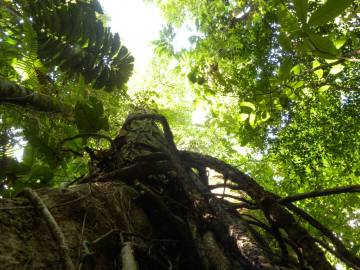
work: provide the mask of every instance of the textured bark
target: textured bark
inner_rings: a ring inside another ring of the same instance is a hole
[[[0,79],[0,103],[8,103],[17,105],[22,106],[29,106],[36,110],[40,111],[49,112],[60,113],[65,115],[69,115],[73,111],[72,107],[67,104],[60,102],[53,98],[43,94],[34,92],[30,90],[3,79]]]
[[[163,117],[152,115],[137,115],[129,118],[124,125],[118,137],[113,141],[111,149],[100,152],[92,161],[90,175],[82,180],[81,184],[65,189],[41,189],[36,192],[46,206],[61,229],[74,267],[80,269],[123,269],[128,264],[133,269],[308,269],[315,266],[319,269],[333,269],[311,237],[294,220],[289,212],[276,203],[278,198],[272,194],[267,192],[254,181],[246,176],[242,175],[241,190],[246,191],[269,218],[270,226],[256,219],[249,220],[245,211],[240,212],[232,208],[228,202],[211,194],[204,171],[205,166],[213,167],[219,171],[226,171],[229,179],[238,173],[212,160],[208,158],[177,151],[167,124],[160,130],[155,122],[164,122]],[[63,249],[59,244],[57,233],[48,226],[49,222],[40,207],[32,204],[23,192],[16,199],[0,201],[0,269],[67,269]],[[254,223],[258,227],[269,231],[278,242],[280,247],[276,252],[258,231],[253,228]],[[286,231],[289,238],[285,243],[277,227]],[[293,251],[289,252],[288,247],[293,247]],[[301,250],[307,246],[309,250]]]

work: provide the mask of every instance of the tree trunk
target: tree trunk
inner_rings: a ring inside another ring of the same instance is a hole
[[[268,220],[270,225],[246,217],[245,211],[237,211],[230,202],[213,195],[207,182],[206,167],[214,167],[227,178],[235,180],[234,172],[221,163],[212,162],[210,158],[185,152],[180,153],[174,145],[170,129],[165,119],[159,115],[131,115],[122,128],[111,149],[99,152],[92,162],[89,176],[82,180],[80,184],[68,188],[54,189],[26,190],[13,199],[0,201],[0,269],[193,269],[311,269],[333,269],[320,249],[306,231],[297,224],[289,212],[275,202],[276,196],[267,192],[247,176],[241,175],[243,183],[238,186],[252,198]],[[278,243],[269,244],[264,235],[254,228],[254,224],[268,232]],[[163,131],[158,127],[156,122],[161,122]],[[280,229],[286,231],[286,238]]]

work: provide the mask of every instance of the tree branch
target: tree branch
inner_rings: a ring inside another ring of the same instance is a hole
[[[137,120],[150,119],[155,121],[159,121],[162,125],[164,133],[164,136],[167,142],[172,149],[173,150],[177,150],[176,146],[174,142],[173,135],[169,125],[165,117],[161,115],[157,114],[148,114],[144,113],[146,114],[136,114],[129,116],[124,125],[125,126],[131,123],[132,121]]]
[[[39,93],[37,93],[4,79],[0,78],[0,103],[8,103],[17,105],[25,107],[29,106],[39,111],[60,113],[65,116],[69,116],[74,109],[69,105],[61,102],[49,96]]]
[[[286,203],[286,207],[298,215],[306,221],[311,225],[320,231],[323,235],[327,237],[335,247],[336,251],[336,254],[338,254],[340,259],[344,261],[346,263],[350,265],[355,269],[360,269],[360,258],[356,256],[355,256],[350,252],[348,251],[344,245],[334,234],[334,233],[327,228],[303,210],[294,205],[290,203]]]
[[[112,138],[106,135],[97,133],[81,133],[74,136],[66,138],[61,141],[61,145],[68,141],[70,141],[78,138],[89,137],[96,137],[105,139],[110,142],[111,146],[114,148],[115,146],[113,141]]]
[[[350,185],[352,186],[340,187],[332,188],[314,191],[306,193],[293,195],[283,198],[279,199],[277,203],[284,204],[291,203],[296,201],[303,200],[309,198],[311,198],[325,196],[336,194],[347,193],[353,193],[360,192],[360,185]]]
[[[297,247],[303,250],[305,256],[309,259],[308,263],[318,269],[333,269],[332,267],[325,258],[323,251],[318,247],[309,232],[299,225],[293,216],[285,209],[281,205],[277,203],[280,198],[277,195],[267,191],[249,176],[228,164],[210,156],[188,151],[179,151],[180,156],[183,160],[195,162],[199,164],[213,169],[221,173],[233,182],[237,184],[237,187],[247,193],[257,204],[261,210],[265,213],[267,218],[270,218],[269,222],[274,222],[279,227],[285,230],[288,235],[289,239],[293,241]],[[339,247],[342,247],[342,257],[338,257],[347,264],[353,266],[359,265],[358,258],[350,253],[340,241]],[[285,205],[291,210],[294,206],[289,203]],[[316,222],[317,221],[305,213],[309,217]],[[328,228],[327,232],[331,232]]]

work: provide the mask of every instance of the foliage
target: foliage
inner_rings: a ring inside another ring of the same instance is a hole
[[[108,142],[95,135],[116,136],[127,111],[139,108],[159,113],[167,117],[175,134],[175,143],[182,149],[190,149],[217,157],[250,175],[268,190],[283,196],[358,183],[360,174],[360,102],[358,76],[360,71],[358,1],[345,0],[241,1],[219,0],[152,0],[161,8],[168,23],[154,42],[155,56],[145,77],[133,76],[128,85],[130,97],[125,94],[127,80],[131,74],[133,58],[121,43],[118,34],[114,34],[105,26],[103,13],[98,1],[13,1],[1,0],[0,5],[0,188],[1,196],[11,196],[26,186],[59,186],[85,175],[91,151],[86,146],[96,149],[108,147]],[[298,201],[296,205],[311,213],[337,235],[354,254],[360,254],[359,212],[360,206],[359,196],[355,194],[342,194],[334,196]],[[177,31],[185,26],[192,30],[193,35],[189,37],[191,47],[176,51],[174,44]],[[61,105],[66,105],[67,111],[56,109],[50,102],[39,107],[35,101],[54,100]],[[24,147],[23,159],[19,162],[15,157],[15,148]],[[315,237],[322,239],[322,234],[304,223]],[[196,119],[196,114],[201,114],[201,120]]]
[[[123,103],[126,89],[125,84],[131,74],[133,67],[133,59],[126,47],[122,46],[118,34],[113,34],[104,23],[104,15],[98,1],[1,1],[0,18],[0,102],[14,104],[18,106],[0,105],[1,135],[1,195],[9,196],[25,186],[58,185],[60,179],[83,176],[87,171],[88,157],[83,153],[85,144],[94,147],[106,146],[103,141],[88,136],[69,142],[63,143],[63,139],[84,132],[92,133],[109,132],[108,114],[104,106],[104,102]],[[14,149],[20,148],[25,146],[22,161],[17,161]],[[100,91],[93,91],[97,89],[103,89],[111,93],[112,98],[108,98]],[[49,113],[35,112],[44,111]]]
[[[155,44],[158,53],[175,61],[179,76],[191,83],[195,96],[192,100],[200,100],[207,113],[207,120],[204,124],[207,134],[197,133],[196,141],[201,141],[198,136],[209,138],[220,130],[222,134],[212,146],[206,146],[200,151],[222,158],[248,172],[268,189],[282,195],[299,193],[324,188],[359,183],[359,115],[360,101],[358,80],[359,66],[359,38],[358,1],[309,1],[305,0],[283,1],[197,1],[190,0],[169,1],[153,1],[161,8],[168,23],[167,29],[174,28],[166,37],[166,30]],[[359,254],[359,246],[355,243],[360,242],[357,223],[360,204],[358,195],[334,197],[298,202],[299,205],[317,217],[332,230],[341,236],[352,251]],[[171,43],[178,31],[185,26],[192,30],[194,35],[189,37],[192,46],[175,52]],[[242,157],[237,151],[244,152],[248,148],[251,155]],[[169,99],[165,107],[179,106],[178,102],[172,105]],[[186,137],[184,133],[179,128],[180,137]],[[218,145],[226,145],[222,150]]]

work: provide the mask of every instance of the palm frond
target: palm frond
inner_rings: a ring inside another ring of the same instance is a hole
[[[57,66],[64,72],[70,76],[77,76],[82,75],[87,83],[92,83],[95,89],[104,89],[110,91],[116,88],[121,88],[128,80],[132,72],[134,59],[125,47],[121,45],[119,34],[112,34],[109,27],[104,27],[103,23],[99,18],[102,13],[102,11],[98,1],[67,1],[69,2],[51,0],[47,1],[39,0],[37,1],[29,1],[28,5],[25,9],[33,19],[33,27],[36,32],[39,46],[38,51],[39,56],[48,67],[53,67]]]

